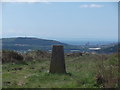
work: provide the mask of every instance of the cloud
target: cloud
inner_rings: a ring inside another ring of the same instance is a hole
[[[30,3],[28,4],[39,2],[47,4],[52,4],[47,0],[1,0],[2,2],[6,2],[19,3],[23,3],[21,2],[26,3]]]
[[[105,6],[98,4],[83,4],[85,5],[80,5],[80,8],[101,8]]]
[[[3,2],[44,2],[48,3],[48,0],[0,0]]]

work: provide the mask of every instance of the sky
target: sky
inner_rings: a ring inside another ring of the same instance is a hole
[[[2,38],[2,3],[0,3],[0,38]]]
[[[60,40],[79,40],[83,39],[83,40],[87,39],[96,40],[113,40],[113,41],[118,39],[118,3],[116,2],[46,2],[22,3],[24,2],[20,3],[13,2],[11,3],[2,3],[2,37],[35,37],[47,39]]]

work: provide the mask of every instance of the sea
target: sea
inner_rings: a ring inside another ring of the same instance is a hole
[[[66,41],[68,40],[64,41],[64,40],[61,42],[66,43],[72,45],[106,45],[119,43],[116,41],[78,41],[80,40],[76,41]]]

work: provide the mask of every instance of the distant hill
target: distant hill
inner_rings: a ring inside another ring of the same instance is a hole
[[[58,41],[53,40],[49,40],[36,38],[29,38],[23,37],[19,37],[17,38],[2,38],[2,41],[3,49],[7,49],[18,50],[22,50],[37,49],[43,49],[44,47],[44,51],[46,49],[47,50],[48,48],[49,50],[52,45],[65,45],[66,47],[67,44],[62,43]]]
[[[66,49],[75,48],[74,46],[63,43],[58,41],[52,40],[43,39],[35,38],[22,37],[19,37],[15,38],[4,38],[0,39],[1,42],[2,40],[2,47],[3,49],[14,50],[20,51],[31,50],[46,50],[44,51],[48,50],[51,50],[53,44],[54,45],[63,45]]]
[[[50,45],[57,44],[68,45],[63,43],[62,43],[58,41],[53,40],[49,40],[36,38],[31,38],[23,37],[20,37],[16,38],[4,38],[2,39],[3,41],[2,40],[3,44],[16,44],[29,45],[43,45],[47,46]]]

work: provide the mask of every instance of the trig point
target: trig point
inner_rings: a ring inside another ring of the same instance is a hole
[[[52,54],[50,66],[50,71],[48,72],[53,73],[66,73],[65,63],[64,54],[64,50],[62,45],[53,45]]]

